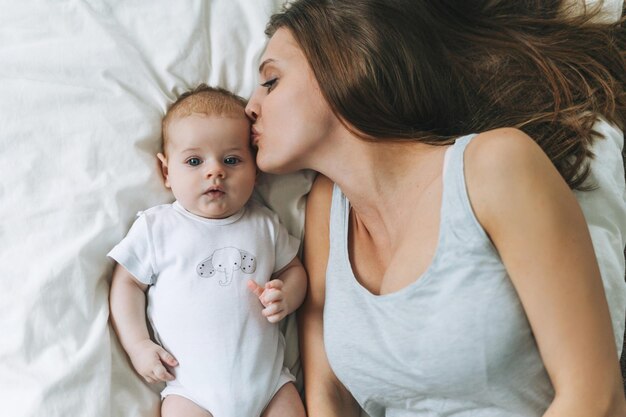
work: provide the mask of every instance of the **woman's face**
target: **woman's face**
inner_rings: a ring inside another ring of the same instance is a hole
[[[321,155],[320,150],[332,140],[333,129],[341,125],[322,96],[317,82],[304,55],[291,34],[287,29],[282,28],[277,30],[270,40],[266,50],[261,58],[260,73],[260,85],[254,92],[245,110],[252,121],[252,144],[258,147],[257,164],[261,170],[273,173],[284,173],[306,168],[315,168],[315,158]]]

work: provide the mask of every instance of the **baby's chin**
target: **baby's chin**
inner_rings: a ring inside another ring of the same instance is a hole
[[[239,209],[238,210],[227,212],[201,212],[193,213],[202,218],[216,220],[225,219],[232,216],[237,213]]]
[[[227,218],[233,215],[239,211],[242,207],[237,207],[237,208],[230,206],[225,207],[218,204],[215,204],[206,206],[200,205],[196,205],[192,207],[185,207],[185,205],[181,203],[181,204],[186,211],[194,215],[207,219],[222,219]]]

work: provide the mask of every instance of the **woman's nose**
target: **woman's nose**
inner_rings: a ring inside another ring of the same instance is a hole
[[[259,108],[260,108],[258,99],[257,97],[257,93],[258,89],[257,89],[250,98],[247,105],[246,104],[245,112],[249,119],[253,122],[257,120],[259,115]]]

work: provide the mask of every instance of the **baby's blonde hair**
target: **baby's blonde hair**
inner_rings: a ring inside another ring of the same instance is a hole
[[[229,91],[219,87],[212,87],[205,84],[200,84],[196,88],[181,95],[170,107],[162,120],[162,129],[163,149],[164,153],[169,139],[168,131],[168,127],[174,120],[189,116],[195,113],[207,115],[238,117],[246,118],[245,112],[245,108],[247,101],[241,97]]]

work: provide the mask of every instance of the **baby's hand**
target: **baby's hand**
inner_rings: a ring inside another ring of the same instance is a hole
[[[149,383],[154,383],[174,380],[175,378],[166,368],[166,366],[174,367],[179,364],[174,357],[164,349],[150,340],[143,340],[138,342],[127,352],[131,360],[133,366],[139,375],[145,379]]]
[[[250,279],[247,283],[248,288],[257,296],[265,308],[262,310],[262,314],[266,317],[269,322],[273,323],[277,323],[285,317],[288,310],[286,301],[282,290],[283,286],[283,280],[275,279],[266,283],[264,288],[260,286],[254,281]]]

